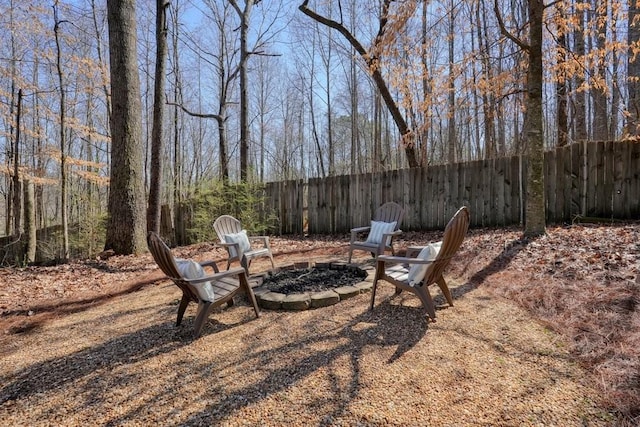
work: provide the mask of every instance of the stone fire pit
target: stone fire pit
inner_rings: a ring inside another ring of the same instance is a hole
[[[360,267],[342,262],[335,261],[312,264],[307,262],[294,264],[279,268],[251,278],[253,289],[259,306],[264,309],[279,310],[303,310],[328,306],[335,304],[340,301],[371,290],[375,270],[371,267]]]

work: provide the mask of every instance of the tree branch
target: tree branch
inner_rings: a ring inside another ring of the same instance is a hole
[[[320,15],[308,8],[308,0],[306,0],[299,6],[299,10],[306,15],[318,22],[324,25],[334,29],[341,33],[364,59],[366,60],[368,65],[371,65],[371,60],[366,49],[362,45],[342,24],[338,22]]]
[[[203,118],[212,118],[218,121],[218,122],[222,122],[224,121],[223,117],[217,114],[209,114],[192,112],[183,105],[184,104],[167,101],[166,104],[168,105],[177,106],[181,108],[184,112],[190,116],[194,117]]]
[[[383,15],[380,19],[380,29],[373,48],[371,52],[367,51],[351,32],[340,23],[327,17],[323,16],[308,8],[308,4],[309,0],[304,0],[298,9],[304,14],[316,21],[332,29],[336,30],[345,37],[350,44],[358,53],[365,62],[380,94],[385,103],[397,126],[401,136],[408,162],[410,167],[418,167],[418,162],[415,149],[413,142],[413,133],[391,93],[383,76],[376,52],[377,48],[381,42],[381,34],[384,34],[388,11],[388,5],[391,0],[385,0],[387,9],[383,11]]]
[[[498,0],[494,0],[494,12],[498,21],[499,26],[502,34],[521,48],[526,51],[530,51],[530,46],[509,32],[504,23],[500,12],[498,6]]]

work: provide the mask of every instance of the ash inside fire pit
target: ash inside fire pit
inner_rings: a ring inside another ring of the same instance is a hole
[[[291,269],[270,273],[263,279],[261,286],[266,288],[273,292],[285,294],[323,291],[328,289],[351,285],[358,283],[367,277],[367,273],[363,270],[357,267],[341,265],[320,266],[316,265],[315,267],[299,269]]]

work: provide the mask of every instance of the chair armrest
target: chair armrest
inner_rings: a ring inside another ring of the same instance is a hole
[[[249,239],[251,241],[257,241],[261,242],[264,246],[265,248],[269,248],[270,246],[269,236],[250,236]]]
[[[206,275],[200,278],[194,279],[189,279],[183,278],[183,280],[190,284],[195,284],[218,280],[227,277],[232,276],[236,276],[240,274],[246,274],[246,273],[243,267],[236,267],[228,270],[212,274]]]
[[[405,256],[409,258],[416,258],[420,251],[426,247],[427,246],[410,246],[406,248],[406,252]]]
[[[215,247],[220,247],[228,251],[229,253],[230,248],[235,248],[236,252],[236,254],[240,252],[240,247],[238,243],[228,243],[220,242],[215,244]]]
[[[381,242],[386,242],[387,238],[391,238],[391,239],[396,236],[398,236],[402,234],[402,231],[400,230],[396,230],[396,231],[385,233],[382,234]]]
[[[219,269],[218,269],[216,261],[210,260],[208,261],[204,261],[199,263],[203,268],[206,267],[211,267],[214,271],[215,273],[219,273]]]
[[[419,258],[415,258],[395,256],[381,255],[377,257],[377,261],[379,262],[397,264],[429,264],[434,262],[434,260],[427,260]]]
[[[214,245],[216,247],[220,247],[226,249],[233,246],[238,245],[238,243],[231,243],[219,242]]]
[[[364,227],[359,227],[351,229],[350,231],[351,233],[350,244],[354,243],[356,241],[358,234],[370,231],[371,227],[369,226],[362,226]]]

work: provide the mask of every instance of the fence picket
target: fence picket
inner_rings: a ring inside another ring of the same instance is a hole
[[[526,186],[526,158],[514,156],[449,165],[433,165],[427,167],[335,177],[309,179],[306,185],[301,180],[266,184],[267,206],[274,210],[281,223],[273,232],[286,234],[302,232],[305,209],[310,233],[318,234],[347,232],[350,228],[368,224],[375,209],[384,202],[395,201],[403,205],[406,210],[402,230],[441,229],[456,209],[463,205],[470,207],[472,226],[500,226],[522,223]],[[640,215],[640,143],[632,141],[618,142],[580,142],[545,152],[545,196],[546,200],[548,222],[571,222],[576,214],[606,218],[635,219]],[[305,206],[304,196],[305,190],[308,195]]]

